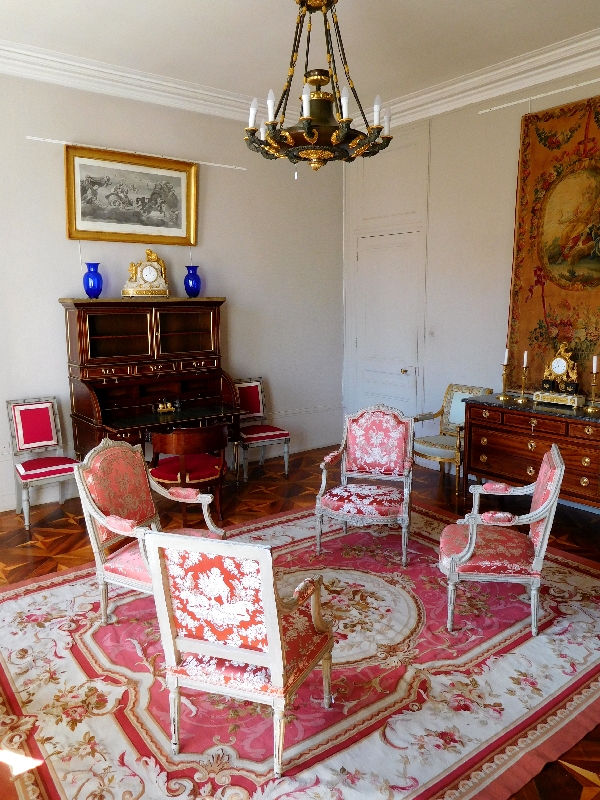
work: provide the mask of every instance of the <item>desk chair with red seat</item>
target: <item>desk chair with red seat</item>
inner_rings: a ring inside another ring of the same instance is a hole
[[[182,509],[182,521],[185,528],[187,523],[186,508],[184,498],[186,489],[190,488],[194,491],[200,488],[204,491],[212,490],[214,494],[215,506],[219,520],[222,520],[221,501],[221,488],[227,468],[225,453],[228,441],[228,424],[218,423],[206,427],[184,428],[176,429],[170,433],[152,433],[153,460],[150,475],[158,483],[166,487],[182,487],[178,497],[184,502]],[[159,460],[160,453],[168,456]]]
[[[66,457],[63,452],[61,432],[56,399],[54,396],[34,399],[7,401],[8,413],[11,433],[15,474],[16,500],[16,514],[23,512],[25,530],[30,531],[30,487],[59,483],[59,503],[63,502],[63,490],[64,482],[72,478],[74,466],[78,463],[76,459]]]
[[[290,435],[288,431],[265,423],[266,417],[262,377],[254,379],[239,379],[234,381],[238,393],[240,409],[240,420],[243,424],[240,429],[240,438],[236,445],[236,472],[239,467],[239,446],[243,451],[243,460],[244,482],[248,481],[248,449],[257,447],[261,447],[260,465],[264,463],[266,445],[283,444],[284,470],[287,478],[289,469],[289,449]]]

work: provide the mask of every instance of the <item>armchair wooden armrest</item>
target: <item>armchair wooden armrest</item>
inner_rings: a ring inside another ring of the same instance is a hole
[[[153,491],[166,498],[178,502],[194,504],[201,504],[204,517],[208,529],[220,537],[225,539],[226,535],[224,530],[216,526],[211,516],[209,506],[213,499],[213,494],[203,493],[191,487],[173,487],[168,490],[155,481],[150,474],[148,476],[150,486]],[[177,489],[191,489],[194,494],[186,492],[184,496],[173,491]]]
[[[414,417],[414,422],[422,422],[427,420],[431,420],[441,416],[443,413],[443,407],[436,412],[425,412]]]
[[[291,613],[306,602],[310,597],[311,601],[311,614],[313,623],[315,628],[320,634],[329,631],[332,627],[333,623],[331,619],[322,617],[321,600],[322,575],[315,575],[306,579],[295,588],[294,597],[279,601],[282,612],[286,614]]]

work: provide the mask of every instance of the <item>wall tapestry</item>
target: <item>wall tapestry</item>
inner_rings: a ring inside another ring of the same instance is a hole
[[[528,389],[540,389],[545,364],[556,351],[562,342],[566,342],[578,367],[581,390],[589,393],[592,355],[600,351],[600,96],[525,116],[522,120],[516,215],[514,258],[509,319],[509,362],[513,367],[508,388],[519,390],[524,350],[529,352]]]

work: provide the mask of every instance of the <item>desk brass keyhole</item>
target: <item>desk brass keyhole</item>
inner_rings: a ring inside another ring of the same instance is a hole
[[[534,430],[537,425],[538,424],[536,419],[531,419],[530,422],[531,428],[531,432],[533,436],[535,431],[536,430]]]
[[[593,428],[590,426],[586,426],[584,430],[584,432],[588,435],[592,435],[593,433]]]
[[[528,442],[528,449],[531,451],[535,450],[536,446],[536,442],[531,440],[531,441]]]
[[[581,461],[582,465],[586,467],[590,466],[591,462],[591,460],[589,457],[585,456],[586,457],[583,457]]]
[[[486,445],[488,440],[487,441],[487,437],[481,437],[481,443],[482,445]]]
[[[482,411],[482,416],[487,419],[489,416],[489,411],[485,410]]]
[[[535,468],[532,466],[528,466],[526,471],[528,476],[533,476],[535,473]]]

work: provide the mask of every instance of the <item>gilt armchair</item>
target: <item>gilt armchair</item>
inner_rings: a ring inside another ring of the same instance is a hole
[[[439,462],[442,478],[447,464],[455,464],[455,492],[458,496],[463,450],[463,433],[465,417],[465,404],[461,401],[468,397],[493,393],[491,388],[469,386],[456,384],[450,384],[446,390],[441,409],[435,412],[426,412],[415,417],[415,423],[440,418],[440,429],[439,434],[415,437],[414,444],[414,455],[427,460]]]
[[[283,599],[278,594],[274,578],[272,553],[267,545],[192,538],[174,534],[162,534],[148,531],[146,537],[162,643],[165,655],[170,703],[172,750],[177,755],[180,747],[180,688],[195,689],[271,706],[273,710],[274,740],[274,773],[281,777],[286,712],[297,690],[318,663],[322,664],[324,704],[327,709],[331,702],[331,654],[333,646],[332,623],[321,616],[320,594],[322,579],[319,575],[306,579],[296,588],[293,598]],[[310,599],[310,610],[304,607]]]
[[[356,414],[347,416],[343,439],[339,450],[327,455],[321,465],[322,482],[316,501],[316,551],[320,554],[323,518],[328,517],[342,522],[346,533],[348,524],[378,526],[401,527],[403,566],[407,561],[407,548],[410,520],[410,497],[412,477],[413,419],[405,416],[398,410],[382,404],[363,409]],[[327,491],[328,469],[340,462],[341,485]],[[362,481],[349,484],[348,479]],[[397,485],[386,485],[392,481]]]
[[[452,631],[457,583],[464,580],[521,583],[530,590],[532,636],[537,635],[539,596],[543,563],[557,504],[565,467],[559,448],[554,444],[543,458],[536,482],[523,487],[513,487],[503,483],[488,482],[482,486],[470,486],[473,496],[473,511],[457,523],[445,527],[441,534],[439,568],[448,579],[448,631]],[[512,496],[521,495],[533,495],[529,514],[517,516],[505,511],[490,511],[479,514],[479,502],[482,495]],[[515,529],[520,525],[529,525],[528,534]]]
[[[94,556],[100,593],[100,605],[103,625],[108,623],[108,583],[113,584],[149,594],[153,594],[144,539],[146,529],[161,531],[160,522],[151,490],[171,500],[201,504],[208,530],[184,529],[179,532],[192,536],[225,536],[224,531],[216,526],[211,518],[209,506],[213,498],[211,494],[202,494],[196,489],[179,487],[166,490],[150,477],[140,444],[133,446],[125,442],[115,442],[106,438],[97,447],[90,451],[83,462],[75,466],[74,473],[82,504],[86,525]],[[114,546],[120,543],[125,545],[115,550]]]

